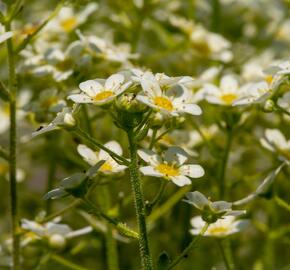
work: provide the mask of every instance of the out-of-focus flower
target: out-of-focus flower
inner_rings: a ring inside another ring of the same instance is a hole
[[[157,80],[153,74],[147,71],[143,76],[141,80],[141,84],[143,91],[142,93],[137,95],[136,99],[154,109],[168,115],[175,116],[179,116],[180,114],[187,113],[193,115],[200,115],[202,112],[199,106],[192,102],[193,96],[191,92],[181,85],[177,85],[167,90],[162,90]]]
[[[199,178],[203,176],[204,172],[203,168],[199,165],[193,164],[183,164],[187,161],[188,157],[187,153],[182,149],[178,147],[171,147],[165,152],[163,157],[148,149],[138,150],[138,154],[145,162],[149,163],[149,166],[141,167],[140,171],[145,175],[164,178],[173,181],[176,185],[181,186],[192,184],[190,178]]]
[[[83,158],[86,162],[92,166],[96,165],[100,160],[104,160],[105,162],[99,169],[99,171],[105,174],[113,174],[123,172],[127,167],[128,166],[118,164],[108,153],[101,149],[99,153],[98,153],[87,147],[86,145],[80,144],[77,148],[78,152]],[[123,151],[119,143],[115,141],[110,141],[103,145],[115,153],[119,155],[123,155]]]
[[[117,45],[112,42],[112,41],[101,38],[97,36],[89,35],[91,36],[84,36],[80,31],[76,31],[80,39],[79,43],[80,42],[82,46],[86,48],[87,52],[88,53],[94,57],[101,58],[102,58],[109,61],[123,63],[128,63],[131,59],[135,59],[138,58],[138,54],[135,54],[131,53],[131,49],[130,44],[125,43],[117,44]]]
[[[22,219],[21,224],[21,228],[26,232],[22,239],[22,245],[24,246],[34,241],[39,240],[47,240],[51,247],[56,248],[62,248],[66,245],[66,240],[75,237],[90,233],[93,229],[90,226],[74,231],[67,225],[58,223],[61,220],[58,218],[54,220],[54,221],[42,224],[32,221],[26,219]]]
[[[0,44],[2,43],[13,36],[13,32],[11,31],[5,32],[5,29],[3,25],[1,23],[0,25]]]
[[[5,161],[0,160],[0,176],[2,176],[9,181],[9,164]],[[24,170],[20,168],[17,168],[16,171],[16,179],[18,183],[20,183],[24,181],[26,177],[26,174]]]
[[[57,33],[66,32],[70,32],[78,27],[82,24],[86,22],[91,14],[96,11],[98,7],[98,3],[89,3],[83,10],[77,13],[75,12],[73,8],[69,7],[62,7],[57,16],[46,25],[44,31],[56,32]]]
[[[44,52],[36,53],[31,50],[24,50],[20,53],[25,59],[22,67],[23,71],[27,71],[39,77],[50,76],[57,82],[66,80],[72,75],[74,71],[73,69],[76,65],[77,61],[70,55],[71,47],[67,47],[69,48],[64,52],[57,48],[49,48]],[[77,59],[80,61],[82,59]]]
[[[227,106],[231,106],[233,105],[235,101],[242,97],[244,89],[239,86],[239,83],[235,75],[229,74],[231,75],[226,75],[221,78],[219,87],[213,84],[208,84],[208,83],[204,85],[203,90],[204,98],[210,103]]]
[[[175,85],[180,85],[185,87],[189,84],[194,82],[194,80],[192,77],[188,76],[171,77],[163,73],[158,73],[154,74],[148,71],[144,71],[140,69],[136,68],[129,69],[131,70],[132,76],[131,78],[133,81],[141,84],[143,80],[154,80],[159,84],[160,88],[164,91],[169,89]]]
[[[201,193],[197,191],[193,191],[195,192],[190,192],[186,194],[186,196],[187,200],[183,200],[186,202],[192,205],[201,211],[202,217],[203,220],[209,223],[212,223],[225,216],[236,216],[240,215],[245,214],[246,211],[240,210],[232,210],[232,203],[224,201],[217,201],[213,202],[208,199]]]
[[[16,101],[17,105],[17,121],[21,121],[25,116],[26,114],[24,110],[23,112],[23,108],[30,100],[31,96],[31,92],[27,90],[22,90],[24,91],[20,91]],[[9,104],[0,102],[0,134],[1,134],[8,130],[8,129],[10,125],[10,115]]]
[[[70,108],[67,107],[63,108],[61,112],[57,113],[57,114],[54,120],[48,125],[44,127],[41,126],[38,130],[32,133],[32,137],[37,136],[44,133],[49,132],[53,130],[59,129],[63,127],[70,128],[75,126],[76,122],[73,116],[73,110]]]
[[[192,45],[193,50],[199,55],[201,55],[217,60],[228,63],[232,60],[233,56],[232,52],[230,51],[231,43],[220,35],[215,33],[213,33],[204,28],[201,24],[197,24],[193,22],[180,17],[174,16],[170,18],[172,25],[179,28],[188,35]]]
[[[265,137],[260,139],[261,144],[266,148],[271,151],[278,154],[282,158],[290,161],[290,140],[287,140],[280,130],[276,129],[266,129],[265,133]]]
[[[278,106],[282,108],[288,112],[290,113],[290,92],[286,92],[282,97],[278,98],[277,102]]]
[[[203,235],[205,236],[216,237],[225,237],[232,234],[239,232],[245,229],[249,224],[249,220],[236,220],[236,218],[232,216],[226,216],[221,219],[219,219],[215,222],[210,224],[206,231]],[[190,222],[193,228],[190,231],[191,234],[196,235],[200,234],[200,232],[205,225],[206,223],[202,218],[201,216],[196,216],[190,220]]]
[[[79,85],[80,89],[85,93],[69,95],[71,96],[67,97],[77,103],[91,103],[97,105],[102,105],[107,103],[111,101],[126,90],[131,84],[131,82],[125,82],[125,77],[120,74],[113,74],[106,80],[94,79],[96,80],[90,80],[83,82]]]

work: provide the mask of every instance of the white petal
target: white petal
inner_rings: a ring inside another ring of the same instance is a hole
[[[123,152],[121,147],[119,143],[115,141],[111,141],[107,143],[104,146],[106,147],[115,153],[119,155],[122,155]],[[101,149],[99,153],[99,159],[102,160],[107,160],[110,156],[107,152]]]
[[[68,99],[71,99],[73,102],[78,103],[93,103],[92,97],[91,99],[88,95],[82,94],[74,94],[69,96],[68,95]]]
[[[138,150],[137,152],[140,157],[141,158],[146,162],[153,166],[157,166],[160,162],[161,164],[161,159],[159,155],[158,155],[154,152],[152,150],[146,149],[141,149],[143,150]]]
[[[143,166],[145,167],[141,167],[140,170],[142,173],[142,174],[155,177],[163,177],[163,174],[160,173],[156,171],[154,167],[150,166]]]
[[[168,148],[165,153],[164,156],[165,161],[166,161],[171,164],[175,163],[175,164],[179,166],[185,163],[188,158],[188,155],[182,148],[173,146],[173,147]]]
[[[206,205],[209,205],[210,203],[210,201],[201,193],[197,191],[193,191],[195,192],[190,192],[186,194],[186,198],[189,199],[185,201],[192,204],[196,207],[196,208],[201,209]]]
[[[177,109],[180,111],[193,115],[201,115],[202,113],[202,111],[200,107],[196,104],[183,104]]]
[[[205,221],[203,221],[201,216],[196,216],[192,218],[191,218],[190,222],[191,226],[195,228],[200,230],[201,229],[204,227],[205,223]]]
[[[227,93],[228,92],[232,93],[237,91],[239,87],[238,86],[238,82],[234,75],[226,75],[221,79],[220,86],[222,91]]]
[[[147,96],[152,97],[157,96],[161,96],[162,94],[161,88],[160,87],[154,76],[149,75],[150,73],[151,72],[146,72],[141,80],[141,85],[144,92]]]
[[[211,202],[211,207],[214,211],[221,212],[231,210],[232,205],[233,204],[225,201],[217,201],[212,203]]]
[[[96,96],[99,92],[103,90],[103,86],[98,82],[95,80],[87,80],[87,81],[80,83],[79,88],[89,96],[92,97]]]
[[[204,169],[199,165],[195,165],[192,164],[188,165],[184,165],[180,167],[180,169],[181,173],[190,177],[194,178],[198,178],[203,176],[205,172],[204,173]]]
[[[86,146],[87,145],[80,144],[77,148],[78,153],[82,156],[84,160],[92,166],[93,166],[98,162],[98,158],[95,152],[91,149]]]
[[[123,75],[119,74],[114,74],[112,75],[106,80],[105,85],[105,89],[110,90],[114,92],[119,89],[122,83],[123,83],[125,79]]]
[[[187,177],[182,175],[178,175],[180,176],[170,177],[170,181],[171,179],[173,183],[174,182],[177,186],[183,187],[181,186],[189,185],[191,184],[191,180]]]
[[[0,36],[0,43],[1,43],[5,41],[13,36],[13,33],[11,32],[7,32],[1,35]]]

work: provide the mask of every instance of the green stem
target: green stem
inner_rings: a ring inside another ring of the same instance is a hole
[[[117,245],[117,243],[114,237],[113,236],[113,227],[111,223],[107,221],[107,229],[105,234],[106,244],[107,265],[107,269],[110,270],[118,270],[119,268]],[[100,192],[98,193],[99,201],[102,207],[105,212],[108,212],[110,208],[110,196],[108,188],[108,186],[104,186],[99,189]]]
[[[208,228],[209,224],[207,222],[203,227],[200,232],[189,244],[182,252],[179,256],[174,259],[172,263],[171,263],[167,269],[168,270],[173,269],[182,259],[186,258],[188,254],[200,238],[206,231]]]
[[[42,223],[48,222],[49,221],[59,216],[60,216],[69,210],[71,210],[71,209],[76,207],[81,204],[82,201],[79,199],[75,199],[73,202],[66,207],[48,216],[42,220]]]
[[[56,254],[53,254],[49,257],[53,260],[64,266],[69,269],[78,270],[88,270],[88,269],[71,262],[64,258]]]
[[[153,131],[150,144],[149,147],[150,151],[152,149],[155,143],[155,139],[157,134],[157,129],[153,129]]]
[[[17,85],[17,79],[15,69],[15,56],[13,52],[13,46],[12,39],[8,39],[6,43],[7,45],[7,49],[9,69],[9,78],[10,100],[10,140],[9,151],[10,155],[9,159],[10,163],[9,173],[10,183],[10,196],[11,214],[12,226],[13,248],[13,270],[19,270],[20,268],[19,256],[20,250],[20,241],[18,232],[19,230],[18,204],[17,184],[16,177],[16,149],[17,151],[16,139],[17,135],[16,130],[16,107]],[[9,21],[5,26],[6,31],[11,31],[11,22]]]
[[[128,136],[131,162],[129,166],[130,176],[132,189],[133,193],[136,212],[138,227],[139,225],[139,236],[140,234],[139,242],[139,246],[141,258],[143,269],[148,270],[153,270],[153,265],[152,260],[149,248],[149,244],[147,235],[146,220],[145,208],[143,195],[140,176],[139,173],[137,151],[137,143],[135,139],[133,130],[128,130],[127,134]]]
[[[229,242],[222,242],[226,240],[220,239],[217,240],[217,241],[222,257],[227,270],[234,270],[235,268],[233,262],[232,256],[229,244]]]
[[[96,147],[103,150],[109,154],[116,162],[120,163],[120,162],[126,165],[130,165],[129,164],[128,160],[123,157],[119,155],[107,148],[102,144],[92,137],[87,133],[79,128],[76,128],[74,131],[76,135],[82,138],[88,142],[95,147]]]
[[[223,156],[221,162],[218,178],[219,182],[219,188],[220,198],[224,198],[227,194],[226,174],[226,172],[227,164],[231,147],[232,143],[233,135],[233,131],[231,127],[230,126],[227,130],[227,135],[226,144]]]
[[[151,202],[150,202],[146,205],[147,215],[149,215],[154,207],[158,204],[161,199],[163,194],[164,194],[165,188],[167,183],[166,180],[164,181],[162,181],[159,189],[157,193],[154,198],[153,198]]]

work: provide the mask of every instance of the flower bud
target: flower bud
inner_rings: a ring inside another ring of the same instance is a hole
[[[273,100],[269,99],[267,100],[266,101],[264,105],[264,110],[267,112],[272,112],[274,110],[275,104]]]
[[[71,127],[75,126],[76,122],[74,118],[71,113],[67,113],[64,115],[64,119],[63,121],[65,126]]]
[[[54,234],[49,237],[49,243],[50,247],[51,247],[55,249],[60,249],[64,248],[66,244],[66,241],[65,237],[59,234]]]
[[[144,112],[146,109],[146,105],[145,105],[137,100],[136,99],[136,94],[132,93],[125,93],[116,100],[116,105],[118,109],[130,112],[131,113],[135,113]]]

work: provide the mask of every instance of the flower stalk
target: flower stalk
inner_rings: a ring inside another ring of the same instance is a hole
[[[139,242],[139,246],[143,270],[153,270],[153,265],[152,260],[149,248],[149,243],[147,234],[146,219],[146,214],[144,201],[139,172],[138,165],[137,148],[137,144],[136,140],[135,135],[132,129],[127,130],[130,152],[130,157],[131,159],[129,167],[131,182],[132,189],[133,193],[136,212],[138,227],[139,225],[139,236],[140,234]]]
[[[11,218],[12,226],[13,250],[13,270],[20,270],[20,260],[19,262],[20,250],[19,228],[18,205],[18,197],[16,175],[16,162],[17,164],[16,156],[17,146],[16,141],[17,137],[16,124],[16,107],[17,85],[17,80],[15,66],[15,55],[13,51],[13,43],[11,38],[6,41],[7,49],[9,72],[9,85],[10,97],[9,101],[10,113],[10,126],[9,159],[9,163],[10,195]],[[5,25],[6,32],[11,31],[11,21],[9,20]]]

